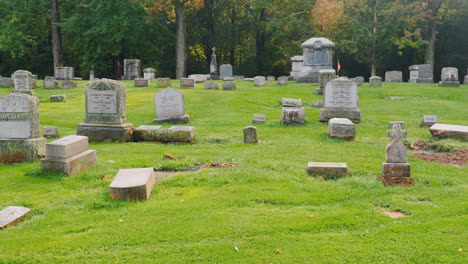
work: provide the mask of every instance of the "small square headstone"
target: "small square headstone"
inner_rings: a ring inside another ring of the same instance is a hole
[[[56,126],[47,126],[49,127],[44,127],[43,132],[45,138],[59,138],[59,134],[58,129]]]
[[[180,87],[183,88],[195,88],[195,79],[185,78],[181,78],[180,81]]]
[[[437,123],[438,121],[438,117],[435,115],[424,115],[422,120],[421,125],[423,127],[429,127]]]
[[[253,115],[252,123],[265,123],[266,121],[266,115],[256,114]]]

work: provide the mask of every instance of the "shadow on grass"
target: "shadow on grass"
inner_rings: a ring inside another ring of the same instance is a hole
[[[25,176],[35,177],[47,179],[57,181],[62,181],[67,175],[62,173],[48,172],[43,170],[39,168],[35,168],[25,173]]]

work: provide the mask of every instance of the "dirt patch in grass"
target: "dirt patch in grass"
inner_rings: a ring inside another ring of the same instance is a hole
[[[391,211],[389,211],[383,208],[380,208],[380,209],[383,213],[383,214],[392,218],[400,218],[408,216],[406,215],[399,210]]]
[[[468,149],[460,149],[462,150],[458,150],[451,153],[443,153],[421,152],[417,152],[412,154],[412,156],[426,161],[432,162],[436,162],[444,164],[450,164],[458,166],[464,166],[468,165]]]
[[[206,168],[222,168],[233,167],[237,166],[237,163],[233,162],[224,163],[218,162],[214,162],[216,163],[210,162],[212,163],[204,164],[198,164]]]
[[[0,163],[6,165],[11,165],[15,163],[22,162],[24,161],[25,157],[24,153],[23,153],[17,152],[19,153],[7,154],[0,153]]]

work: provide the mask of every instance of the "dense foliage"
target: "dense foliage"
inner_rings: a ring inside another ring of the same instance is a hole
[[[218,51],[218,64],[228,63],[233,64],[235,73],[248,76],[261,75],[288,75],[290,70],[290,57],[301,54],[300,44],[312,36],[325,36],[336,43],[335,60],[339,59],[343,67],[342,74],[370,76],[372,71],[382,76],[385,70],[401,70],[408,74],[408,65],[434,61],[436,80],[442,67],[451,66],[458,67],[462,78],[468,65],[468,26],[468,1],[458,0],[243,0],[128,0],[114,1],[92,0],[53,0],[59,3],[58,25],[61,31],[61,56],[65,66],[74,66],[77,74],[86,77],[90,70],[94,69],[98,77],[120,78],[124,58],[140,58],[144,67],[157,68],[157,75],[175,77],[177,64],[179,74],[208,73],[211,50],[215,46]],[[54,62],[53,55],[51,0],[1,0],[0,5],[0,74],[6,76],[18,69],[27,69],[43,77],[53,73]]]

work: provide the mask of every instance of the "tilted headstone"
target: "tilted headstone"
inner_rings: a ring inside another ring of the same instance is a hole
[[[56,67],[54,73],[54,75],[55,79],[60,80],[72,80],[74,77],[74,68],[72,67]]]
[[[120,169],[110,185],[109,186],[109,192],[112,199],[120,199],[134,201],[139,201],[148,200],[152,192],[153,186],[155,182],[154,175],[154,168],[134,168],[132,169]]]
[[[50,76],[46,76],[43,82],[43,88],[48,89],[52,89],[59,88],[58,80],[57,82],[55,78],[56,77]]]
[[[386,151],[386,162],[382,164],[382,177],[410,177],[410,166],[407,162],[407,150],[401,139],[407,137],[407,132],[402,130],[400,124],[395,124],[392,130],[387,132],[387,137],[392,138],[392,142],[387,146]]]
[[[220,66],[219,73],[219,78],[222,79],[225,77],[232,77],[233,75],[233,69],[232,65],[228,64],[224,64]]]
[[[216,48],[214,47],[212,48],[213,52],[211,56],[210,69],[210,74],[211,80],[218,80],[218,72],[217,61],[215,51],[216,53]]]
[[[141,68],[140,70],[141,64],[141,63],[139,59],[124,59],[124,71],[123,80],[134,80],[135,78],[139,78],[140,76]]]
[[[433,124],[429,129],[429,130],[433,137],[440,138],[453,138],[458,139],[464,141],[468,141],[468,126],[457,125],[443,124]]]
[[[257,133],[257,128],[253,126],[248,126],[243,129],[244,137],[244,143],[247,144],[255,144],[259,143]]]
[[[288,83],[288,77],[284,76],[280,77],[278,79],[278,86],[286,86]]]
[[[125,142],[131,140],[134,128],[132,124],[126,122],[126,88],[124,84],[118,81],[106,79],[99,79],[101,80],[89,82],[86,86],[86,115],[85,122],[78,125],[77,131],[77,135],[86,136],[92,141],[110,141]]]
[[[291,76],[293,80],[297,80],[298,76],[301,71],[304,64],[303,61],[303,56],[301,55],[299,56],[295,56],[291,58],[292,68],[290,75]]]
[[[14,73],[14,85],[15,87],[13,92],[17,93],[21,93],[30,95],[34,95],[33,89],[34,81],[32,77],[32,75],[29,71],[19,70]]]
[[[421,122],[421,126],[424,127],[429,127],[437,123],[438,122],[438,118],[437,115],[424,115]]]
[[[402,73],[401,71],[387,71],[385,74],[385,82],[403,82]]]
[[[186,78],[181,78],[180,81],[180,87],[183,88],[195,88],[195,81],[194,79]]]
[[[155,79],[156,77],[156,70],[153,68],[145,68],[143,71],[144,75],[144,79],[149,79],[147,80]]]
[[[44,157],[45,153],[45,146],[47,140],[41,137],[40,129],[39,110],[39,101],[37,97],[21,93],[13,93],[0,98],[0,163],[30,162]]]
[[[375,86],[379,87],[382,86],[382,78],[378,76],[374,76],[370,77],[369,81],[369,85],[371,86]]]
[[[303,49],[303,66],[298,76],[297,81],[299,83],[317,83],[319,78],[319,71],[323,69],[332,69],[332,62],[334,43],[326,38],[321,37],[319,38],[312,38],[303,43],[301,46]]]
[[[324,101],[324,108],[321,109],[320,114],[320,122],[328,122],[332,118],[346,118],[358,124],[361,120],[361,112],[358,108],[358,89],[356,83],[348,79],[344,78],[339,78],[331,81],[326,85],[326,89]]]
[[[336,73],[334,69],[326,69],[324,70],[320,70],[319,73],[319,87],[317,90],[317,94],[319,94],[323,95],[325,91],[324,92],[327,83],[332,80],[336,79]]]
[[[171,87],[171,79],[169,78],[158,78],[157,81],[157,86],[160,87],[164,88]]]
[[[441,74],[441,81],[439,82],[439,86],[454,87],[459,87],[460,84],[459,79],[458,73],[458,69],[453,67],[446,67],[442,69]]]
[[[423,64],[419,65],[413,65],[409,67],[410,73],[410,78],[408,82],[413,83],[433,83],[433,66],[430,64]]]
[[[266,78],[263,76],[256,76],[254,79],[254,85],[257,86],[264,86],[266,83]]]
[[[167,88],[155,94],[155,98],[156,114],[157,118],[152,122],[157,123],[188,123],[190,120],[189,116],[185,114],[185,106],[183,93],[181,91],[171,88]]]
[[[15,225],[24,219],[30,211],[30,209],[28,208],[16,206],[9,206],[4,209],[0,211],[0,230],[10,227]]]

